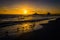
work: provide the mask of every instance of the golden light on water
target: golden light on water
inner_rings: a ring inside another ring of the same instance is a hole
[[[20,30],[24,32],[30,32],[32,29],[30,25],[33,25],[29,23],[25,23],[21,25]]]

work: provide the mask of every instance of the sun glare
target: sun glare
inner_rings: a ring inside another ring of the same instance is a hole
[[[27,15],[28,11],[26,9],[22,12],[25,12],[22,14]]]

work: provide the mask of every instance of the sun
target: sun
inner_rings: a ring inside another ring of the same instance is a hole
[[[28,14],[28,10],[24,9],[23,12],[24,15],[27,15]]]

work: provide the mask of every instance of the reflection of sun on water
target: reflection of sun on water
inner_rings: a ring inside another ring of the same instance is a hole
[[[22,33],[32,32],[36,30],[42,29],[43,27],[43,26],[39,24],[45,24],[49,21],[46,20],[45,21],[33,22],[27,22],[20,24],[14,25],[9,27],[5,27],[1,29],[0,30],[3,30],[2,34],[4,31],[4,34],[7,30],[9,33],[9,35],[17,35],[18,36],[24,34]]]
[[[23,32],[28,32],[32,30],[31,25],[33,24],[27,23],[25,25],[25,22],[22,26],[21,24],[20,30]]]

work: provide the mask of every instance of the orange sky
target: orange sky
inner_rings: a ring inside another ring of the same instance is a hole
[[[50,8],[42,6],[39,6],[27,4],[25,2],[24,6],[23,4],[18,4],[20,3],[14,5],[8,6],[4,6],[0,7],[0,14],[24,14],[24,10],[28,11],[27,12],[26,14],[28,15],[29,14],[34,14],[36,12],[39,14],[46,14],[47,12],[54,13],[60,13],[60,9],[58,9],[54,7],[50,7]]]
[[[0,10],[0,14],[24,14],[24,10],[27,10],[27,14],[34,14],[36,12],[40,14],[45,14],[50,11],[52,13],[59,13],[59,10],[57,8],[56,10],[54,9],[48,11],[48,9],[39,8],[27,7],[23,6],[22,8],[20,7],[16,8],[15,6],[14,8],[4,7],[1,9]]]

